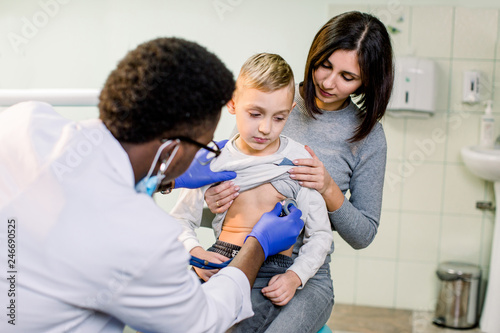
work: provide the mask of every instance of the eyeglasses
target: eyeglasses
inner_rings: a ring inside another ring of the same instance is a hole
[[[195,159],[202,165],[206,165],[210,163],[210,162],[221,154],[221,151],[216,142],[212,140],[208,145],[203,144],[188,137],[180,136],[173,138],[175,139],[189,143],[190,143],[200,148],[207,150],[209,153],[202,158],[200,156]]]

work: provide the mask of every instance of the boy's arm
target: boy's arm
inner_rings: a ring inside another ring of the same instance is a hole
[[[300,248],[298,256],[295,259],[293,264],[289,267],[287,271],[293,271],[300,279],[302,284],[299,289],[303,288],[309,278],[315,275],[317,271],[322,265],[331,248],[333,240],[333,233],[331,227],[325,202],[320,193],[315,190],[307,188],[301,188],[296,199],[299,207],[302,211],[308,211],[304,219],[305,222],[303,244]]]
[[[181,241],[188,252],[194,248],[201,245],[194,230],[200,227],[203,209],[203,197],[207,187],[204,187],[199,189],[181,189],[176,204],[170,212],[170,215],[180,222],[183,227],[183,232],[180,234],[179,239]]]

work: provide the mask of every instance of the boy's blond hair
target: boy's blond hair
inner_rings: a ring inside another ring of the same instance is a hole
[[[258,53],[249,58],[242,66],[236,83],[236,89],[243,87],[256,89],[263,92],[270,92],[275,91],[284,87],[289,87],[293,95],[295,87],[293,72],[288,63],[280,56],[276,54],[266,53]]]

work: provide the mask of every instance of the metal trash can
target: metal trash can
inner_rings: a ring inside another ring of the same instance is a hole
[[[473,328],[477,326],[479,317],[479,313],[478,309],[479,303],[479,291],[481,280],[481,271],[479,266],[471,264],[458,262],[442,262],[439,266],[436,272],[440,282],[440,291],[436,306],[435,316],[433,323],[439,326],[464,329],[465,328]]]

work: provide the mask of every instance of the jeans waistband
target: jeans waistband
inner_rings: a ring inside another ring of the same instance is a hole
[[[275,255],[269,256],[264,262],[262,266],[264,267],[265,266],[269,265],[276,266],[284,268],[288,268],[289,267],[293,264],[293,260],[291,257],[281,254],[277,254]]]
[[[234,258],[237,254],[241,248],[240,246],[225,242],[218,240],[217,239],[216,243],[206,250],[217,253],[229,258]]]
[[[229,258],[234,258],[237,254],[241,248],[240,246],[218,240],[216,240],[216,243],[206,250],[217,253]],[[280,267],[287,268],[293,263],[293,259],[288,256],[280,254],[270,256],[264,261],[263,266],[272,265]]]

